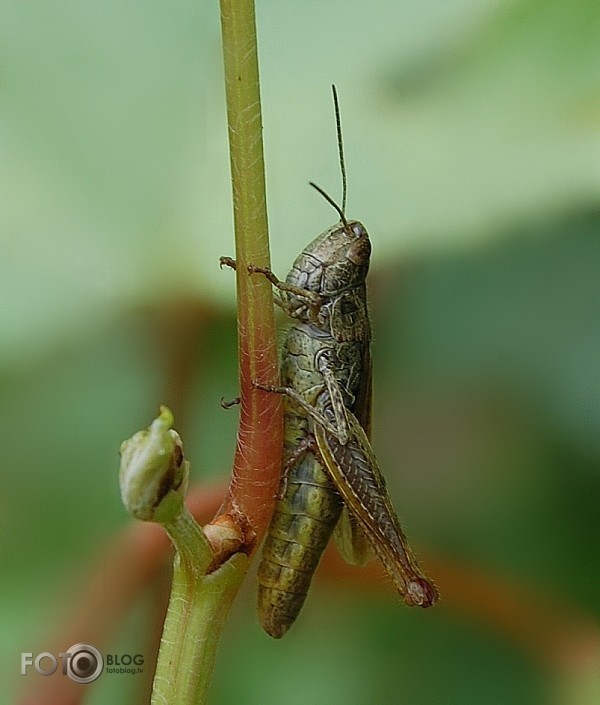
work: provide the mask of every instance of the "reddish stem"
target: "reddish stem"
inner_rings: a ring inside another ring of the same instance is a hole
[[[269,523],[279,482],[282,450],[282,408],[280,396],[255,389],[251,383],[258,381],[274,384],[278,383],[277,357],[273,337],[273,329],[269,323],[261,324],[247,312],[247,308],[240,303],[238,311],[238,340],[240,380],[240,417],[235,455],[231,480],[222,505],[218,511],[218,515],[231,514],[237,522],[245,536],[245,552],[252,555],[261,541]],[[268,297],[265,305],[272,309],[271,291],[267,290]],[[240,302],[244,301],[244,291],[239,293]],[[242,277],[249,278],[245,272]]]
[[[239,431],[231,481],[220,513],[232,515],[244,533],[244,551],[250,555],[254,552],[268,526],[279,481],[281,466],[283,428],[281,400],[277,396],[259,391],[251,385],[255,381],[273,385],[278,383],[278,360],[271,284],[262,276],[248,274],[249,263],[265,269],[270,265],[262,135],[262,123],[254,6],[253,0],[221,0],[221,14],[235,230],[238,315],[238,349],[241,407]]]

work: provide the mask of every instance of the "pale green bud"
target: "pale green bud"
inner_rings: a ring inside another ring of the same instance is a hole
[[[174,421],[172,412],[166,406],[160,406],[160,416],[154,420],[148,429],[141,431],[122,443],[120,450],[121,455],[120,484],[122,501],[127,510],[138,519],[163,523],[171,521],[180,513],[187,486],[189,464],[184,458],[181,440],[178,433],[171,428]]]

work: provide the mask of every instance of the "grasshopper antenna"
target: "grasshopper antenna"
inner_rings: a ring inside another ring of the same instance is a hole
[[[332,84],[332,89],[334,104],[335,115],[339,157],[342,179],[342,203],[341,210],[345,213],[347,193],[347,179],[343,147],[343,146],[340,111],[337,90],[335,84]]]
[[[345,210],[347,193],[347,180],[343,147],[341,124],[340,111],[336,86],[332,83],[332,89],[334,104],[339,159],[342,178],[342,206],[340,207],[323,189],[313,182],[309,182],[311,186],[321,194],[325,199],[338,213],[346,231],[350,230],[345,214]]]
[[[346,231],[350,232],[349,226],[343,210],[322,188],[312,181],[308,183],[325,198],[325,199],[338,213]]]

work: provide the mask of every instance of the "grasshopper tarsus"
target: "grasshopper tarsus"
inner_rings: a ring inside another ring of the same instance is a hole
[[[221,269],[225,266],[229,267],[235,270],[237,269],[237,265],[236,260],[230,257],[226,256],[221,256],[219,259],[219,265]]]
[[[224,398],[226,397],[221,397],[220,404],[223,409],[229,409],[241,403],[241,401],[240,397],[237,397],[229,401]]]

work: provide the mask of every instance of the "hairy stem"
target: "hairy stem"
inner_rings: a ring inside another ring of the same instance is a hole
[[[270,395],[253,388],[252,381],[268,384],[278,384],[278,361],[271,287],[264,277],[250,276],[247,270],[248,263],[267,268],[270,264],[268,239],[257,48],[253,0],[221,0],[221,13],[236,243],[238,315],[238,348],[241,398],[240,421],[232,479],[221,512],[234,515],[246,533],[246,552],[253,553],[268,525],[279,480],[282,437],[282,421],[281,400],[275,395]]]
[[[281,400],[275,396],[259,392],[252,386],[255,379],[275,385],[279,379],[274,317],[271,287],[262,277],[250,278],[247,264],[269,267],[269,254],[256,35],[253,0],[221,0],[221,11],[234,212],[238,311],[238,347],[241,403],[239,429],[231,482],[223,504],[204,534],[185,510],[165,526],[177,550],[172,591],[156,673],[152,705],[200,705],[206,702],[218,642],[229,608],[246,572],[249,560],[267,527],[279,479],[282,437]],[[242,538],[233,553],[224,548],[237,528]],[[208,547],[206,535],[212,540]]]

